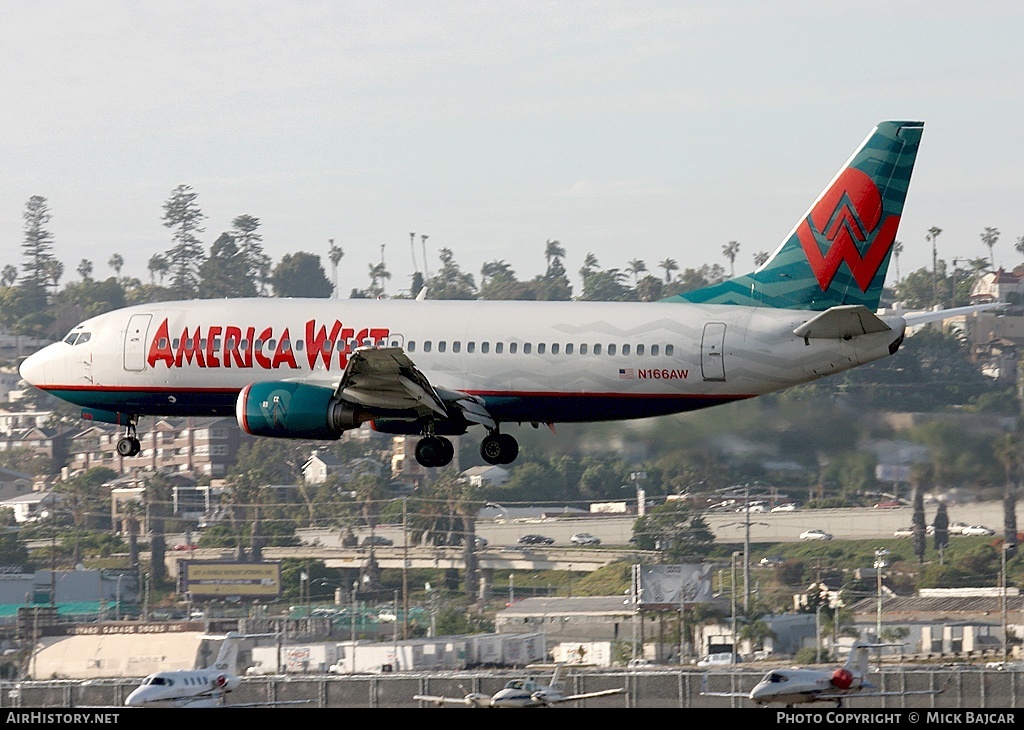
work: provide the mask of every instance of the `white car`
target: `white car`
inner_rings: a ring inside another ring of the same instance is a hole
[[[570,542],[575,545],[600,545],[601,542],[599,538],[589,533],[576,533],[570,538]]]
[[[812,529],[804,532],[799,535],[800,540],[832,540],[834,536],[819,529]]]
[[[797,510],[797,507],[795,503],[785,503],[773,507],[770,511],[774,513],[783,512],[792,512]]]
[[[995,534],[995,531],[989,528],[979,525],[971,525],[962,528],[962,534],[968,536],[991,536]]]

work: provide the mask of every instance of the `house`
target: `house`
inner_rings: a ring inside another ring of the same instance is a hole
[[[24,495],[33,491],[33,477],[16,471],[0,467],[0,500],[8,499]]]
[[[343,471],[344,465],[342,461],[329,452],[322,452],[318,449],[313,451],[309,459],[304,462],[301,468],[304,481],[308,484],[323,484],[331,474],[339,474]]]
[[[509,470],[495,464],[494,466],[476,466],[463,471],[462,474],[467,480],[471,486],[477,487],[490,486],[502,486],[508,481],[510,473]]]
[[[1022,277],[1012,272],[1005,271],[1001,266],[998,270],[986,272],[977,277],[971,291],[970,298],[972,304],[979,304],[995,302],[1020,303],[1022,290]]]
[[[0,509],[12,509],[15,520],[18,524],[30,524],[46,518],[50,513],[50,509],[57,499],[56,495],[52,492],[32,492],[0,501]]]

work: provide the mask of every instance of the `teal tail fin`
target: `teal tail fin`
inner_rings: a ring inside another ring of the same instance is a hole
[[[887,121],[879,123],[767,261],[751,273],[668,298],[662,301],[728,304],[822,311],[838,305],[862,305],[875,312],[878,306],[923,129],[923,122]]]

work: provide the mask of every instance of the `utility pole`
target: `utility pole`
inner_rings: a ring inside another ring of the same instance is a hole
[[[407,497],[403,497],[402,506],[403,550],[402,581],[402,608],[403,612],[402,631],[403,640],[409,639],[409,600],[408,577],[409,558],[408,555],[408,542]]]

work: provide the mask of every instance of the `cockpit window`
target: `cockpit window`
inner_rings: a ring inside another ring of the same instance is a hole
[[[88,342],[91,338],[91,333],[88,332],[72,331],[64,338],[63,342],[72,346]]]
[[[767,675],[763,681],[767,681],[771,683],[778,683],[787,682],[788,678],[784,675],[774,672],[772,672]]]

